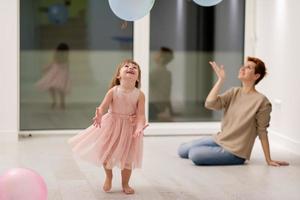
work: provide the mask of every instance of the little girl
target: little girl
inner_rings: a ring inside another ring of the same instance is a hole
[[[58,94],[60,101],[60,108],[63,109],[65,108],[65,95],[70,91],[70,87],[69,62],[69,46],[65,43],[60,43],[57,47],[54,56],[53,61],[48,65],[45,67],[43,76],[37,83],[37,87],[42,90],[48,90],[51,96],[52,100],[51,108],[55,108],[56,106],[56,97]]]
[[[127,194],[133,194],[134,190],[129,185],[129,181],[131,174],[133,168],[140,168],[142,163],[143,134],[143,130],[147,127],[145,117],[145,97],[142,91],[139,89],[140,85],[141,72],[138,64],[132,60],[125,60],[119,64],[109,90],[105,96],[103,101],[100,106],[96,108],[95,117],[93,118],[94,124],[69,140],[72,147],[73,152],[77,153],[80,157],[97,165],[98,166],[103,165],[106,175],[106,179],[102,188],[106,192],[110,191],[112,186],[112,168],[117,165],[121,170],[123,192]],[[107,109],[108,107],[108,112],[104,114]]]

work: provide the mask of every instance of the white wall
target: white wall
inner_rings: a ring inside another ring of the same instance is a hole
[[[275,140],[289,149],[297,153],[300,153],[300,128],[299,117],[300,109],[299,76],[300,72],[299,59],[300,30],[299,17],[300,0],[252,0],[248,2],[247,15],[247,38],[245,39],[246,45],[246,55],[251,53],[265,61],[269,74],[266,78],[259,86],[260,91],[266,94],[273,103],[273,107],[271,123],[269,130],[271,140]]]
[[[1,60],[0,73],[0,89],[1,93],[0,100],[0,142],[11,141],[17,141],[18,125],[18,95],[17,91],[18,85],[18,37],[17,31],[18,33],[18,1],[16,0],[6,1],[2,0],[0,3],[0,22],[1,26],[0,41],[1,46],[0,49]]]

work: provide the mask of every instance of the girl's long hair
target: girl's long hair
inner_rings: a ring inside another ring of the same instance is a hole
[[[109,89],[110,89],[117,85],[120,85],[120,79],[118,78],[120,74],[120,70],[125,64],[130,63],[131,63],[137,66],[138,68],[138,78],[135,84],[136,89],[137,88],[140,88],[141,72],[140,67],[134,60],[130,59],[125,59],[127,60],[123,60],[118,66],[114,75],[110,84]]]

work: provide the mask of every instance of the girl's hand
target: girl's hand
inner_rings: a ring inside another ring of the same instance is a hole
[[[135,115],[131,115],[129,119],[132,125],[134,125],[136,122],[136,115],[134,114]]]
[[[143,135],[144,130],[149,126],[149,124],[145,124],[143,128],[135,131],[133,135],[134,138],[139,137],[142,133]]]
[[[283,161],[279,161],[271,160],[267,162],[269,166],[277,166],[275,167],[284,166],[288,166],[289,164],[290,163]]]
[[[97,127],[101,128],[101,119],[102,117],[98,115],[94,115],[96,116],[93,118],[93,124],[97,129]]]
[[[216,74],[219,80],[220,80],[224,81],[226,76],[225,72],[224,67],[223,65],[220,65],[220,68],[215,61],[212,62],[211,60],[209,63],[212,67]]]
[[[96,128],[97,127],[101,128],[101,121],[102,117],[101,112],[99,109],[99,107],[96,107],[95,116],[93,118],[93,124]]]
[[[133,135],[133,138],[135,138],[141,135],[143,133],[141,131],[137,130],[136,130]]]

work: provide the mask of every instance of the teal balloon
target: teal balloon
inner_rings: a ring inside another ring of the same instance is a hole
[[[51,23],[60,25],[66,23],[68,19],[68,10],[66,6],[62,4],[54,4],[48,7],[48,19]]]
[[[152,8],[154,4],[155,0],[109,0],[109,4],[111,9],[116,16],[124,20],[129,21],[134,21],[139,19],[143,17],[149,13]]]
[[[207,7],[214,6],[220,3],[222,0],[193,0],[195,3],[201,6]]]

